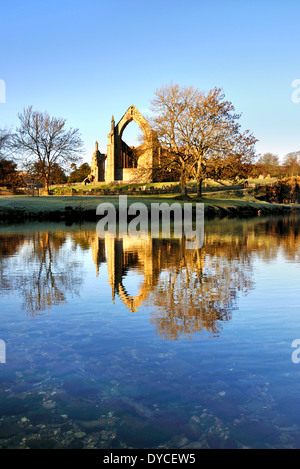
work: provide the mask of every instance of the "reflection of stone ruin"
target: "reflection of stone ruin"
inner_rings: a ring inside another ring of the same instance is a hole
[[[142,304],[156,285],[161,268],[160,261],[160,256],[155,255],[155,246],[157,243],[152,238],[138,240],[129,238],[119,239],[111,238],[108,236],[104,239],[96,237],[92,240],[92,248],[93,260],[97,267],[97,273],[98,275],[99,265],[103,262],[107,262],[108,280],[112,290],[112,298],[114,302],[116,293],[123,303],[128,307],[131,312],[135,312]],[[144,276],[144,280],[139,289],[139,293],[135,296],[129,295],[123,283],[124,279],[132,269]]]
[[[115,125],[114,117],[112,117],[111,124],[111,130],[108,136],[107,154],[101,154],[98,148],[98,142],[96,142],[96,148],[92,159],[90,176],[84,182],[94,184],[102,182],[108,183],[117,182],[136,182],[141,183],[152,182],[153,178],[152,169],[155,163],[156,154],[154,146],[155,138],[154,133],[148,123],[135,106],[130,106],[119,122]],[[123,133],[128,124],[133,121],[139,125],[143,132],[144,138],[144,142],[137,147],[129,147],[122,139]]]
[[[94,237],[91,243],[93,259],[99,275],[99,267],[103,264],[107,265],[108,282],[112,290],[112,301],[117,296],[131,312],[136,312],[144,304],[151,304],[152,310],[152,322],[162,323],[158,328],[161,332],[170,326],[175,335],[183,328],[190,331],[205,328],[214,332],[218,330],[217,323],[229,320],[231,312],[235,306],[237,292],[246,293],[252,286],[251,277],[248,263],[247,246],[242,243],[240,247],[241,259],[237,260],[237,246],[232,252],[232,243],[227,234],[225,240],[220,241],[220,237],[217,233],[215,242],[214,234],[211,239],[211,243],[201,249],[191,250],[186,250],[184,239],[173,240],[165,239],[141,238],[136,239],[129,237],[118,239],[108,235],[103,238]],[[138,289],[137,293],[130,293],[126,285],[129,274],[134,274],[134,282]],[[246,255],[244,260],[242,252]]]
[[[30,235],[22,233],[0,233],[0,288],[4,291],[14,291],[24,298],[24,310],[31,315],[40,314],[53,305],[59,305],[67,301],[67,293],[78,294],[83,280],[83,269],[77,258],[77,246],[85,253],[91,248],[97,274],[101,277],[99,297],[101,302],[101,288],[107,278],[111,289],[113,302],[118,297],[130,311],[138,311],[141,306],[151,307],[150,319],[156,330],[163,337],[174,338],[199,331],[205,328],[215,334],[219,334],[222,322],[230,320],[232,311],[236,308],[238,294],[247,294],[253,287],[252,259],[261,259],[265,262],[274,261],[279,255],[293,263],[299,263],[300,253],[300,239],[299,220],[296,214],[282,219],[260,219],[234,220],[229,234],[227,220],[206,224],[204,247],[194,250],[186,249],[184,239],[126,238],[112,239],[109,234],[100,239],[94,229],[86,228],[50,232],[41,230]]]

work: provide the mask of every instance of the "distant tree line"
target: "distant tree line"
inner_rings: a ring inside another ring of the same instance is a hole
[[[281,162],[278,156],[271,153],[266,153],[260,156],[257,161],[253,167],[252,172],[252,177],[257,177],[261,175],[267,177],[267,176],[280,178],[300,176],[300,151],[294,151],[296,152],[291,152],[286,155]]]
[[[68,183],[79,183],[84,181],[84,179],[88,177],[90,173],[91,169],[89,164],[85,162],[78,167],[74,164],[71,165],[71,172],[68,178]]]

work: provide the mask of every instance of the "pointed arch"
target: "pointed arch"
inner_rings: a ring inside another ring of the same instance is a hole
[[[117,125],[117,133],[121,139],[124,131],[128,124],[133,121],[137,123],[140,127],[144,134],[145,140],[150,137],[152,131],[150,126],[146,119],[144,118],[137,108],[133,105],[131,105],[121,119]]]
[[[108,136],[107,157],[107,164],[105,180],[108,183],[119,181],[130,182],[138,182],[142,183],[151,182],[153,179],[152,169],[157,155],[153,145],[154,139],[154,134],[149,123],[134,105],[131,105],[117,124],[114,124],[114,118],[112,119],[111,130]],[[128,124],[133,121],[138,124],[144,135],[144,142],[136,148],[128,146],[122,139],[123,133]]]

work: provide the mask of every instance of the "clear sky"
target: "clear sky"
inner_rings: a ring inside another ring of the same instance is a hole
[[[30,104],[40,111],[48,111],[51,116],[67,118],[68,127],[79,128],[85,145],[86,153],[83,160],[90,162],[97,139],[101,152],[105,152],[112,113],[117,123],[130,105],[134,104],[146,118],[156,88],[171,82],[194,87],[206,91],[216,86],[223,88],[227,99],[231,100],[242,117],[242,128],[251,130],[259,141],[256,147],[258,153],[271,152],[283,157],[287,152],[300,150],[300,103],[292,101],[292,82],[300,78],[300,0],[183,0],[111,0],[57,0],[47,1],[25,0],[11,0],[0,4],[0,37],[1,45],[0,78],[6,85],[6,103],[0,103],[0,127],[12,128],[18,123],[17,114]],[[123,133],[127,144],[133,144],[137,131],[134,124],[130,124]]]

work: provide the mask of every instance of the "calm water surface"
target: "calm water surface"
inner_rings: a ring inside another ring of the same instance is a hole
[[[287,218],[212,221],[205,224],[205,244],[200,250],[187,250],[183,240],[161,239],[98,239],[94,225],[32,224],[0,227],[0,338],[6,344],[6,363],[0,363],[0,448],[300,448],[300,364],[292,360],[293,340],[300,338],[300,220],[296,216]]]

